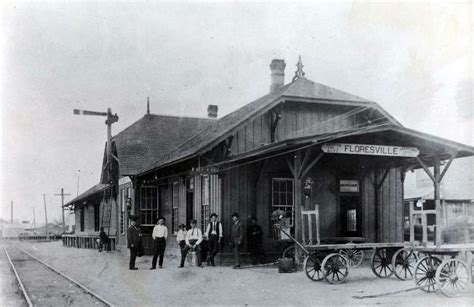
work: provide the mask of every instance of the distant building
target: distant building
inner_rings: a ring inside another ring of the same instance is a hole
[[[7,222],[2,220],[2,238],[7,239],[13,239],[13,238],[17,239],[21,233],[23,233],[30,225],[28,221],[26,221],[26,223],[21,222],[17,220],[15,221],[14,219],[13,223]]]
[[[474,242],[474,157],[468,157],[453,161],[442,182],[441,187],[441,205],[442,207],[439,226],[451,233],[456,228],[462,228],[462,237],[456,241],[467,241]],[[409,210],[410,206],[421,212],[428,210],[434,210],[434,199],[433,194],[432,181],[426,173],[422,170],[417,170],[413,173],[408,173],[406,177],[405,184],[404,217],[405,223],[409,223]],[[433,214],[427,214],[427,225],[429,229],[434,227],[437,223],[437,217]],[[422,224],[421,219],[417,222]],[[420,214],[417,219],[420,219]]]

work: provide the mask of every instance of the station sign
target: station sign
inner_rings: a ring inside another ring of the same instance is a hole
[[[340,192],[358,193],[359,191],[359,181],[357,180],[340,180]]]
[[[418,148],[414,147],[390,146],[381,145],[361,144],[337,143],[328,143],[322,145],[322,151],[326,153],[346,154],[365,155],[383,156],[406,157],[416,157],[420,154]]]

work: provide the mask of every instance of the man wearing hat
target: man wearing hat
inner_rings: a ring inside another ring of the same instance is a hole
[[[242,244],[243,233],[242,230],[241,224],[238,213],[233,213],[232,215],[232,219],[233,223],[232,226],[231,241],[231,245],[233,249],[234,255],[234,267],[232,268],[237,268],[241,266],[240,259],[240,248]]]
[[[191,227],[188,231],[186,235],[185,241],[186,245],[183,250],[181,258],[181,262],[179,268],[185,267],[184,266],[184,264],[186,256],[189,250],[192,250],[196,252],[197,259],[197,263],[199,267],[202,267],[201,260],[201,252],[200,243],[201,243],[203,239],[202,237],[202,233],[200,229],[196,227],[197,222],[194,219],[190,221]]]
[[[208,246],[209,250],[208,265],[216,266],[215,265],[214,259],[217,254],[219,250],[220,243],[223,236],[222,225],[217,219],[218,215],[216,213],[212,213],[210,217],[210,222],[207,226],[206,232],[206,236],[208,239]]]
[[[135,265],[136,258],[140,250],[141,242],[141,235],[140,230],[136,223],[138,216],[134,215],[131,215],[130,218],[131,222],[127,232],[127,246],[130,250],[130,254],[129,269],[132,270],[138,270],[138,269]]]
[[[152,237],[154,241],[154,254],[152,262],[152,266],[150,270],[156,269],[156,263],[159,255],[159,268],[162,269],[164,253],[166,246],[166,240],[168,236],[168,231],[166,226],[164,225],[165,219],[164,217],[159,217],[156,225],[153,230]]]

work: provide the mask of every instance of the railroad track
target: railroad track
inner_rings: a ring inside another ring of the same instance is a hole
[[[48,264],[20,248],[12,246],[3,246],[4,251],[15,275],[23,296],[28,306],[113,306],[112,304],[85,286]]]

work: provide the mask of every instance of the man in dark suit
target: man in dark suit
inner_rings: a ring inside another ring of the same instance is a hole
[[[131,224],[128,229],[127,234],[127,246],[130,250],[130,254],[129,269],[132,270],[138,270],[138,269],[135,265],[136,258],[139,252],[141,244],[141,235],[139,227],[136,224],[138,217],[134,215],[130,215]]]
[[[240,259],[240,248],[242,244],[243,234],[241,224],[238,213],[233,213],[232,217],[233,225],[232,223],[231,244],[233,249],[234,255],[234,267],[232,268],[237,268],[241,266]]]
[[[256,264],[260,261],[261,263],[265,263],[265,255],[263,251],[262,245],[263,233],[261,226],[257,224],[257,220],[254,216],[251,220],[251,225],[248,226],[247,231],[247,245],[251,255],[252,259],[252,264]]]

